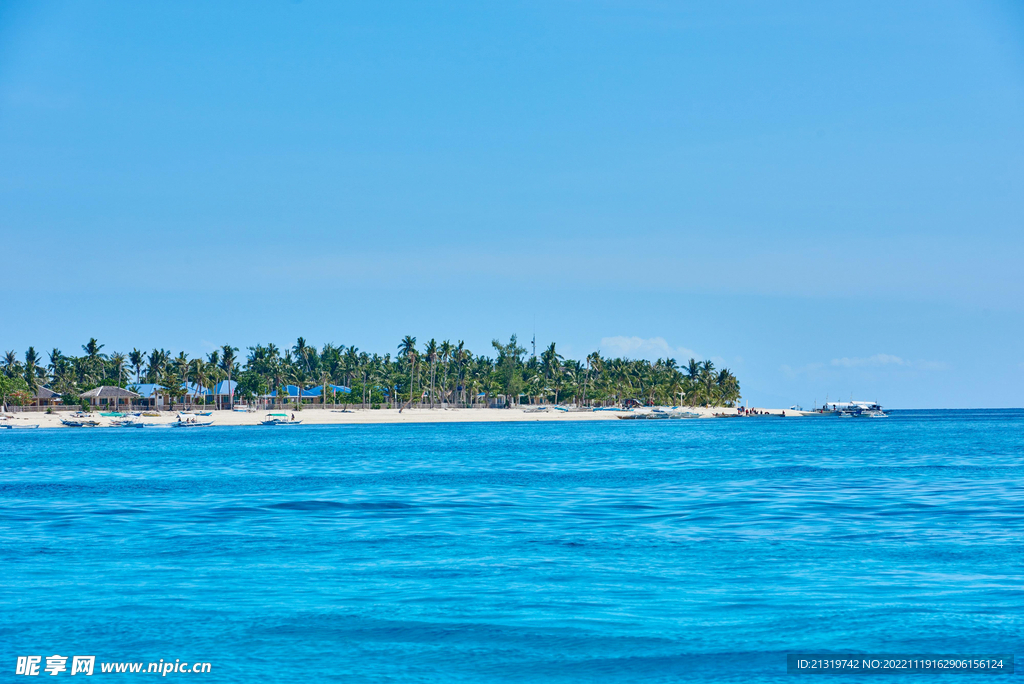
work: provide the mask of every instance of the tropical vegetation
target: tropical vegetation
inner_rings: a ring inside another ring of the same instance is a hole
[[[199,358],[162,349],[104,353],[105,346],[92,337],[75,356],[54,348],[44,358],[32,346],[21,356],[9,350],[0,364],[0,400],[6,403],[29,403],[41,386],[60,394],[64,404],[77,403],[80,393],[104,384],[130,389],[143,383],[160,384],[171,397],[183,398],[186,387],[212,387],[223,379],[235,382],[231,400],[256,400],[274,393],[284,398],[288,387],[317,388],[328,403],[380,406],[503,405],[562,403],[581,405],[609,405],[633,400],[642,404],[733,405],[740,400],[740,383],[728,368],[717,369],[712,361],[691,359],[682,367],[673,359],[644,360],[602,357],[597,351],[580,360],[565,358],[552,343],[539,354],[529,354],[513,335],[506,343],[494,339],[487,354],[474,354],[461,342],[429,340],[421,345],[414,336],[405,336],[392,353],[370,353],[353,346],[326,344],[318,349],[300,336],[292,346],[281,348],[272,343],[249,346],[242,357],[238,348],[227,344]],[[225,403],[223,396],[198,400]]]

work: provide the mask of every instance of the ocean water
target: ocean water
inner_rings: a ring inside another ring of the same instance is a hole
[[[781,681],[789,652],[1024,653],[1024,411],[905,411],[884,420],[784,419],[252,428],[0,431],[0,681],[13,681],[17,655],[96,655],[97,662],[179,660],[211,663],[210,674],[167,674],[203,682],[556,682]],[[118,674],[114,680],[154,679],[154,674]]]

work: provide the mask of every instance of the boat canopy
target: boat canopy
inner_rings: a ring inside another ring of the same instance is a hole
[[[880,410],[881,406],[877,402],[871,401],[853,401],[849,402],[826,402],[825,407],[837,410]]]

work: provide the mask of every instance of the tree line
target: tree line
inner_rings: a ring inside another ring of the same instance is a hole
[[[175,355],[167,349],[104,353],[104,346],[92,337],[82,348],[82,355],[68,355],[55,348],[44,358],[31,346],[21,359],[15,351],[7,351],[0,366],[0,394],[4,403],[30,403],[41,386],[60,394],[65,404],[78,403],[79,394],[98,386],[111,385],[130,389],[146,382],[161,385],[168,396],[183,399],[189,386],[212,388],[222,380],[235,381],[233,400],[253,401],[276,391],[283,398],[286,386],[318,387],[328,403],[399,407],[451,405],[566,403],[580,405],[608,405],[633,400],[642,404],[733,405],[740,400],[740,383],[728,368],[717,369],[711,361],[690,359],[685,366],[670,358],[653,361],[603,357],[596,351],[581,361],[562,357],[553,342],[538,355],[529,355],[514,335],[505,343],[493,339],[489,355],[473,353],[461,342],[431,340],[419,345],[415,336],[404,336],[393,354],[368,353],[353,346],[326,344],[319,349],[300,337],[292,347],[280,348],[272,343],[248,347],[243,358],[238,348],[227,344],[203,357],[189,357],[184,351]],[[224,397],[197,400],[224,403]]]

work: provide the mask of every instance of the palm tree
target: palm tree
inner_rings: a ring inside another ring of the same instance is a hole
[[[431,338],[428,343],[425,352],[430,364],[430,408],[433,408],[434,400],[434,383],[436,362],[438,357],[438,346],[435,339]]]
[[[702,399],[705,404],[710,405],[714,403],[716,399],[716,386],[717,376],[713,362],[706,360],[700,364],[699,381],[700,390]]]
[[[216,371],[208,365],[202,358],[197,358],[192,360],[192,373],[196,385],[196,389],[192,396],[198,395],[203,397],[204,406],[206,401],[204,391],[208,389],[208,385],[211,373]]]
[[[35,398],[39,389],[40,369],[38,366],[40,359],[34,347],[30,346],[25,354],[25,360],[23,376],[32,397]]]
[[[506,398],[506,405],[510,405],[518,401],[519,393],[523,386],[522,371],[522,357],[527,350],[518,344],[516,335],[513,334],[507,344],[502,344],[496,339],[492,340],[492,345],[498,353],[498,358],[496,362],[495,377],[497,385],[502,391]]]
[[[457,401],[461,401],[465,405],[465,398],[464,375],[466,362],[470,355],[466,349],[464,341],[459,340],[452,352],[452,358],[456,365],[456,390],[459,394]]]
[[[226,372],[229,392],[229,410],[233,410],[233,398],[232,373],[236,360],[235,353],[239,349],[230,345],[223,345],[221,348],[220,368]]]
[[[6,352],[3,364],[4,366],[4,374],[9,378],[14,378],[21,374],[22,370],[21,365],[17,358],[17,354],[13,349]]]
[[[412,336],[406,335],[402,340],[398,346],[399,353],[408,358],[410,365],[410,391],[409,406],[411,407],[413,398],[414,382],[414,375],[415,361],[417,353],[415,346],[416,342],[416,338]]]
[[[82,345],[82,349],[86,352],[88,359],[93,360],[105,357],[99,352],[105,345],[98,344],[97,338],[90,338],[88,342],[84,345]]]
[[[118,387],[122,386],[122,378],[125,373],[126,356],[122,353],[116,352],[109,357],[110,367],[112,375],[116,372],[117,376],[117,385]]]
[[[191,364],[185,352],[180,352],[174,363],[179,373],[181,373],[181,391],[185,393],[181,395],[184,399],[183,404],[187,402],[188,394],[188,381],[189,371]]]
[[[553,341],[547,349],[542,352],[541,357],[541,363],[545,372],[545,376],[552,385],[555,393],[555,404],[558,404],[558,396],[562,381],[562,367],[561,362],[565,359],[556,352],[556,345]]]
[[[451,398],[448,392],[448,386],[449,368],[454,348],[449,340],[444,340],[439,347],[439,355],[441,360],[444,364],[444,372],[442,384],[442,400],[451,403]]]
[[[144,353],[136,348],[134,348],[128,355],[128,360],[134,370],[136,383],[141,382],[141,371],[145,360]]]

